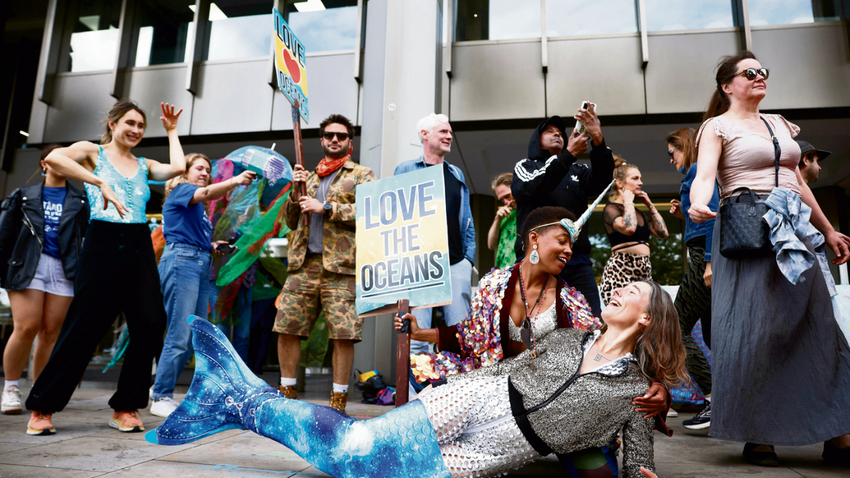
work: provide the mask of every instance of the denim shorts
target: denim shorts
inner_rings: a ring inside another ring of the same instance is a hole
[[[74,297],[74,282],[66,279],[61,259],[42,253],[37,268],[36,274],[27,289],[33,289],[42,291],[46,293],[59,296],[70,297]]]

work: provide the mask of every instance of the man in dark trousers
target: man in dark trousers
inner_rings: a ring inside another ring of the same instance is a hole
[[[532,134],[528,148],[528,158],[516,163],[511,189],[517,205],[517,222],[518,232],[522,231],[524,222],[529,213],[536,208],[544,206],[566,207],[578,217],[588,208],[588,198],[595,199],[613,179],[614,161],[612,152],[605,144],[599,120],[594,109],[578,109],[574,118],[586,127],[582,135],[566,134],[566,123],[560,116],[553,116],[541,123]],[[588,228],[584,226],[577,241],[572,247],[572,257],[559,276],[569,285],[579,290],[586,298],[594,314],[598,316],[601,312],[600,298],[590,259],[591,246],[588,237]],[[575,164],[576,158],[586,150],[588,138],[592,139],[591,166]],[[517,258],[521,259],[527,253],[523,249],[522,239],[518,237],[515,246]]]

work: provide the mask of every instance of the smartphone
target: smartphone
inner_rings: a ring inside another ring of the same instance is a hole
[[[577,122],[574,128],[573,133],[574,136],[577,136],[581,134],[585,131],[585,126],[579,122]],[[581,106],[581,109],[597,111],[597,106],[595,103],[584,101]]]
[[[238,246],[229,244],[221,244],[216,247],[217,251],[225,254],[229,254],[234,253],[238,250]]]

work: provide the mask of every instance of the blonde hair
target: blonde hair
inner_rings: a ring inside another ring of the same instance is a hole
[[[179,185],[188,182],[188,172],[191,168],[194,162],[198,160],[205,160],[210,166],[212,168],[211,160],[205,155],[200,153],[190,153],[185,156],[186,164],[186,171],[183,173],[175,177],[168,180],[165,185],[165,190],[162,203],[164,204],[173,189]],[[208,186],[212,178],[210,174],[210,178],[207,183]]]
[[[513,172],[506,172],[497,176],[493,181],[491,185],[491,189],[495,192],[495,189],[500,185],[504,185],[510,188],[512,183],[513,177]]]
[[[613,174],[613,179],[624,181],[630,169],[638,169],[636,165],[627,163],[625,159],[617,154],[613,154],[615,167]],[[608,195],[610,201],[614,201],[619,194],[619,188],[613,186]]]

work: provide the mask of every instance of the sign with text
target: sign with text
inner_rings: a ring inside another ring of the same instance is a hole
[[[395,311],[398,300],[407,298],[411,309],[445,305],[451,302],[451,277],[449,264],[447,222],[445,208],[445,196],[442,167],[429,167],[424,169],[363,184],[356,186],[356,238],[357,246],[356,307],[358,315],[362,317]]]
[[[295,35],[276,8],[273,9],[275,37],[275,67],[278,85],[282,92],[293,106],[297,105],[300,114],[307,124],[309,122],[309,114],[307,80],[306,63],[306,51],[303,44]]]

